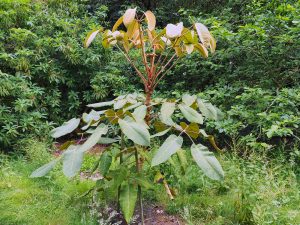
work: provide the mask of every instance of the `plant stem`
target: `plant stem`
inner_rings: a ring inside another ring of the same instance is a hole
[[[123,154],[122,150],[123,150],[125,146],[124,139],[124,135],[122,131],[121,134],[121,144],[120,159],[120,164],[124,163],[123,162]],[[119,202],[120,198],[121,184],[118,188],[117,199],[118,206],[117,207],[117,211],[120,212],[120,206]]]
[[[143,203],[142,194],[142,190],[140,185],[138,185],[138,198],[140,210],[141,224],[144,225],[144,220]],[[138,152],[136,148],[135,152],[135,156],[136,166],[137,173],[140,173],[140,168],[141,170],[140,166]]]

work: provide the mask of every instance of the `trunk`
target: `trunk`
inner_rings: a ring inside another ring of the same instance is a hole
[[[150,125],[151,117],[151,108],[152,110],[151,103],[151,98],[153,91],[152,89],[149,89],[145,91],[146,93],[146,97],[145,104],[147,108],[147,113],[145,119],[147,125]]]

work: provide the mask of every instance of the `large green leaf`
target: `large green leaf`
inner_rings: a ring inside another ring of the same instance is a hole
[[[108,131],[108,127],[104,124],[100,124],[95,130],[91,136],[84,142],[84,144],[79,147],[78,151],[84,152],[88,150],[94,146],[98,142],[102,135],[105,135]]]
[[[97,143],[100,144],[111,144],[119,141],[119,139],[115,139],[106,137],[101,137],[98,141]]]
[[[147,111],[147,109],[146,105],[140,105],[142,106],[137,107],[132,114],[132,115],[137,122],[144,121],[144,119],[146,115]]]
[[[107,101],[109,102],[103,102],[90,104],[86,105],[89,107],[96,108],[98,108],[106,106],[110,106],[114,104],[114,101]]]
[[[158,150],[152,160],[151,165],[154,166],[158,165],[168,160],[174,153],[181,148],[183,142],[183,138],[181,136],[177,136],[172,134],[172,135],[169,136]]]
[[[208,151],[208,148],[200,144],[196,145],[197,144],[193,144],[191,148],[192,158],[196,161],[197,165],[201,168],[205,175],[214,180],[218,180],[220,181],[224,179],[224,173],[220,164],[212,152]]]
[[[53,129],[50,133],[53,138],[57,138],[72,132],[73,131],[77,128],[80,122],[80,119],[74,118],[72,118],[72,119],[66,122],[61,126]]]
[[[190,122],[198,123],[199,124],[203,124],[203,119],[202,115],[195,110],[188,106],[184,104],[181,104],[178,106],[182,113],[185,118]]]
[[[78,146],[77,146],[71,145],[65,153],[64,151],[63,160],[63,172],[67,177],[71,177],[75,176],[77,172],[79,172],[80,169],[83,161],[83,155],[84,153],[80,151],[78,151]]]
[[[125,120],[119,119],[118,121],[121,129],[124,134],[131,140],[135,143],[141,145],[145,146],[149,146],[150,144],[150,136],[149,132],[146,127],[142,124],[132,121],[124,119]]]
[[[173,126],[175,124],[172,119],[171,117],[175,110],[175,103],[171,102],[165,102],[162,104],[160,118],[163,123],[169,125],[169,126]]]
[[[137,198],[137,187],[132,184],[128,183],[125,184],[121,186],[120,195],[120,206],[123,213],[125,219],[128,224],[130,222],[133,215]]]
[[[164,130],[153,135],[151,135],[151,138],[158,137],[162,136],[169,132],[171,128],[167,128],[169,129]]]
[[[99,170],[101,174],[101,175],[105,176],[107,173],[111,165],[112,161],[112,156],[106,151],[101,155],[100,160],[99,166]]]
[[[183,94],[182,99],[183,103],[185,103],[185,105],[190,106],[196,101],[197,97],[196,95]]]
[[[60,159],[56,159],[40,167],[36,170],[30,175],[31,178],[42,177],[46,175],[57,163],[59,160]]]
[[[209,119],[218,120],[222,119],[223,116],[221,111],[216,107],[214,106],[210,103],[203,101],[199,98],[198,97],[197,102],[198,106],[201,112],[205,117]]]

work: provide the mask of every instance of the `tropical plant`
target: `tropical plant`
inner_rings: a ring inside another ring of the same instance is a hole
[[[66,176],[73,177],[80,170],[83,159],[84,153],[98,143],[106,144],[119,143],[114,147],[106,149],[101,155],[97,164],[92,171],[99,170],[104,179],[98,181],[95,188],[99,190],[112,189],[118,190],[118,201],[125,219],[129,223],[133,215],[137,198],[139,200],[142,225],[144,224],[142,198],[141,192],[143,188],[152,188],[145,175],[144,168],[148,165],[156,172],[155,181],[163,183],[169,197],[174,198],[165,178],[157,166],[166,161],[176,153],[183,165],[186,161],[185,151],[181,149],[184,140],[182,136],[186,135],[191,143],[191,155],[197,164],[210,179],[222,181],[224,174],[221,166],[213,154],[203,145],[199,143],[198,138],[207,138],[217,150],[221,151],[216,145],[213,137],[200,128],[206,118],[218,120],[223,115],[216,107],[194,95],[185,94],[179,99],[172,99],[152,98],[153,92],[159,83],[170,69],[185,55],[197,51],[204,57],[208,57],[208,48],[213,53],[217,44],[206,27],[199,22],[186,29],[182,22],[177,24],[169,24],[162,30],[155,30],[156,18],[150,10],[141,15],[137,14],[136,9],[128,9],[123,16],[119,18],[111,30],[96,29],[90,32],[85,41],[85,46],[88,47],[98,34],[102,33],[102,45],[106,48],[115,48],[119,50],[135,70],[137,75],[144,86],[144,94],[137,93],[122,95],[111,101],[89,104],[88,107],[95,108],[105,107],[100,112],[92,109],[90,113],[84,113],[82,118],[73,118],[51,132],[52,137],[57,138],[70,133],[76,130],[82,137],[77,145],[69,141],[62,145],[66,148],[62,155],[49,163],[41,167],[32,173],[31,177],[42,177],[51,170],[58,161],[63,160],[63,171]],[[153,152],[153,140],[167,134],[171,132],[157,151]],[[86,135],[90,135],[82,145],[81,143]],[[83,125],[79,132],[76,128],[81,124]],[[126,31],[117,29],[122,26]],[[115,137],[116,133],[120,137]]]

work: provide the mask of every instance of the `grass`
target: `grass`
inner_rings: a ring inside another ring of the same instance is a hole
[[[262,225],[266,224],[291,225],[300,225],[300,186],[293,168],[286,160],[280,159],[269,161],[265,158],[253,154],[245,160],[232,154],[221,157],[221,162],[226,174],[225,182],[220,183],[209,180],[203,176],[202,172],[195,166],[191,166],[183,176],[170,177],[170,184],[178,190],[180,190],[178,195],[175,200],[171,202],[161,194],[161,190],[156,191],[157,194],[155,200],[163,203],[166,207],[169,213],[178,214],[184,217],[189,224],[198,225],[203,224],[208,225],[253,224]]]
[[[184,176],[178,168],[175,159],[172,166],[168,164],[162,166],[162,170],[176,174],[168,177],[168,181],[173,190],[178,193],[174,201],[170,201],[164,191],[163,186],[157,185],[153,191],[146,191],[145,196],[146,201],[154,201],[164,206],[169,213],[180,215],[191,225],[208,225],[253,224],[262,225],[266,224],[283,225],[300,225],[300,186],[292,164],[280,157],[271,161],[264,157],[258,156],[253,154],[246,159],[242,159],[234,154],[222,155],[220,160],[227,176],[223,183],[212,181],[206,178],[194,164],[188,168]],[[60,168],[56,169],[45,178],[33,179],[28,178],[31,172],[51,157],[46,150],[47,146],[42,143],[29,141],[22,148],[26,153],[26,157],[10,157],[0,154],[0,225],[7,225],[34,225],[53,224],[67,225],[86,224],[90,225],[99,224],[92,215],[89,205],[91,201],[89,198],[76,198],[86,191],[93,185],[92,181],[79,181],[78,177],[72,180],[68,180],[63,176]],[[93,164],[93,158],[87,157],[85,161],[84,168]]]

